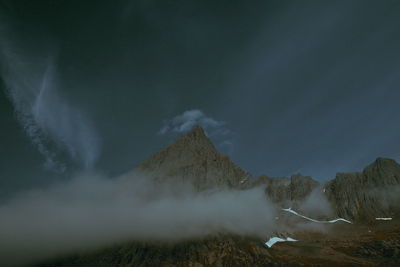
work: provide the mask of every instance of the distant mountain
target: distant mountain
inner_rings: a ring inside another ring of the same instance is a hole
[[[258,186],[263,185],[266,187],[265,191],[269,198],[274,202],[286,207],[296,207],[301,202],[305,200],[311,193],[315,189],[320,185],[317,181],[313,180],[310,176],[303,176],[300,174],[296,174],[287,179],[287,177],[273,178],[266,176],[262,176],[258,178],[252,182],[252,186]]]
[[[341,217],[348,218],[354,220],[373,220],[377,217],[383,217],[392,215],[400,209],[400,165],[391,159],[379,158],[361,172],[349,173],[341,173],[337,174],[336,178],[326,184],[326,193],[336,212]]]
[[[177,141],[163,149],[138,165],[136,168],[146,172],[154,177],[156,181],[161,182],[170,180],[186,182],[190,183],[199,191],[215,188],[243,188],[250,175],[234,164],[228,157],[221,154],[217,151],[212,143],[200,126],[195,126],[192,130],[180,137]]]

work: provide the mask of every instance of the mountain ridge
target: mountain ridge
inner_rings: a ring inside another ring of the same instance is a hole
[[[147,172],[158,182],[164,182],[172,179],[178,181],[191,183],[197,191],[201,191],[216,188],[244,188],[245,181],[251,176],[232,162],[228,156],[223,155],[218,152],[211,141],[206,135],[203,129],[197,124],[193,129],[180,137],[174,142],[137,165],[136,169]]]
[[[399,195],[400,191],[400,165],[392,159],[383,158],[378,158],[360,172],[346,173],[338,173],[334,179],[327,182],[326,186],[327,196],[335,208],[337,215],[355,220],[373,220],[377,217],[391,216],[399,210],[399,204],[400,199]]]
[[[283,177],[275,178],[267,176],[254,177],[236,165],[226,156],[219,153],[201,126],[197,125],[181,136],[175,141],[136,166],[138,170],[143,171],[150,175],[155,181],[160,183],[169,181],[187,183],[191,184],[197,192],[212,189],[247,189],[259,186],[264,186],[266,196],[272,201],[280,206],[298,208],[316,190],[323,190],[323,197],[328,200],[335,215],[352,220],[372,220],[376,217],[383,216],[388,216],[396,210],[395,204],[388,203],[391,199],[385,199],[383,204],[380,200],[381,196],[379,190],[390,192],[389,195],[396,195],[397,189],[400,194],[400,166],[395,160],[379,157],[360,172],[346,173],[337,173],[336,177],[324,183],[320,183],[309,176],[304,176],[300,174],[295,174],[290,177]]]

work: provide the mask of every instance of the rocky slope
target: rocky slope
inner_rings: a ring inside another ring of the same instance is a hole
[[[244,189],[259,186],[266,186],[266,194],[276,203],[283,203],[294,202],[304,200],[309,193],[320,184],[310,177],[297,174],[289,178],[271,178],[267,176],[262,176],[256,179],[252,178],[251,175],[239,168],[226,156],[219,153],[200,126],[195,126],[191,131],[181,137],[172,144],[163,149],[138,165],[136,168],[149,174],[154,177],[156,181],[161,182],[170,180],[175,182],[179,181],[184,182],[189,182],[199,191],[215,188],[229,188]]]
[[[175,142],[138,165],[136,168],[153,176],[157,182],[161,182],[171,180],[175,182],[180,181],[190,183],[199,191],[215,188],[245,188],[245,183],[249,180],[250,175],[238,167],[226,156],[219,154],[210,140],[200,126],[195,126],[191,131],[181,137]]]
[[[390,217],[399,210],[400,204],[400,165],[391,159],[379,158],[361,172],[351,173],[341,173],[337,174],[336,178],[326,184],[326,193],[338,216],[360,221],[373,220],[377,217]]]
[[[60,267],[75,266],[95,267],[122,266],[135,266],[157,267],[161,266],[170,267],[191,267],[214,266],[278,266],[273,264],[269,253],[260,241],[247,238],[230,236],[222,236],[218,237],[210,237],[202,239],[171,244],[165,243],[160,244],[154,243],[133,243],[111,247],[95,252],[83,254],[79,254],[35,266],[38,267],[45,267],[56,266]]]
[[[115,246],[96,251],[72,255],[63,258],[53,259],[34,266],[38,267],[96,267],[126,266],[167,267],[203,267],[266,266],[311,266],[315,267],[328,266],[332,267],[341,266],[400,266],[400,220],[389,222],[380,222],[376,225],[363,226],[350,224],[333,225],[331,229],[321,232],[299,232],[294,235],[298,242],[277,243],[271,248],[267,248],[262,241],[246,237],[230,236],[217,236],[177,243],[140,243],[134,242]]]
[[[310,195],[310,193],[320,185],[319,183],[308,176],[304,176],[297,174],[292,176],[289,178],[285,177],[279,178],[271,178],[267,176],[262,176],[258,178],[253,182],[252,181],[252,186],[258,186],[263,185],[266,187],[265,191],[267,196],[274,202],[284,207],[296,207]]]

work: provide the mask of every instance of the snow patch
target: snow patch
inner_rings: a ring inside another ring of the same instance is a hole
[[[387,218],[381,217],[383,218],[376,218],[376,220],[386,220],[384,221],[392,220],[392,218]]]
[[[334,223],[340,221],[341,221],[352,224],[351,223],[351,221],[345,220],[347,219],[339,218],[327,221],[322,221],[313,219],[300,214],[290,208],[286,209],[282,209],[285,211],[291,213],[295,215],[303,218],[313,222],[320,223]]]
[[[289,237],[285,239],[286,238],[273,237],[271,238],[266,242],[265,241],[265,245],[267,245],[270,249],[275,243],[280,242],[295,242],[299,241]]]

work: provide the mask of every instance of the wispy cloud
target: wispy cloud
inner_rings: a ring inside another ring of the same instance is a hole
[[[44,60],[38,60],[31,54],[18,49],[21,45],[8,37],[7,31],[1,29],[3,34],[0,38],[0,74],[5,84],[7,94],[12,102],[18,119],[28,137],[45,159],[45,167],[48,169],[63,172],[67,165],[59,159],[59,153],[67,153],[72,160],[86,169],[93,167],[100,153],[100,142],[96,131],[82,111],[71,105],[61,93],[56,61],[55,53],[45,53],[37,52]]]
[[[164,126],[160,129],[159,133],[163,135],[170,132],[179,133],[184,133],[192,129],[195,125],[199,125],[203,127],[206,131],[209,130],[213,130],[218,129],[225,126],[225,122],[216,120],[212,118],[205,115],[204,112],[198,109],[191,109],[193,110],[188,110],[179,115],[178,115],[171,119],[164,122]]]

